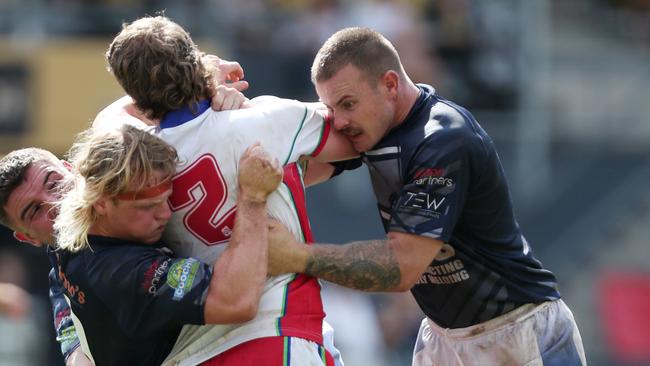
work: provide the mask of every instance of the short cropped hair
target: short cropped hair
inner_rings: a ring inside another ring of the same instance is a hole
[[[57,244],[60,248],[74,252],[84,249],[88,246],[87,232],[95,222],[97,217],[93,205],[102,197],[112,198],[127,191],[142,189],[150,183],[156,172],[162,172],[163,176],[171,178],[175,172],[178,161],[177,152],[172,146],[145,130],[125,123],[119,128],[88,129],[79,135],[69,153],[69,159],[74,167],[74,185],[59,203],[59,215],[55,221],[54,228],[57,235]]]
[[[35,162],[46,161],[50,161],[59,164],[59,160],[55,155],[48,151],[43,149],[32,147],[12,151],[0,160],[0,224],[9,227],[11,226],[5,207],[9,198],[16,188],[24,182],[26,172]]]
[[[212,80],[201,60],[202,54],[187,32],[178,24],[163,16],[141,18],[129,24],[125,23],[121,31],[113,40],[106,53],[108,67],[124,90],[134,99],[136,106],[150,118],[161,118],[165,113],[185,107],[196,109],[200,100],[211,96]]]
[[[338,31],[325,42],[316,55],[311,70],[312,83],[329,80],[340,70],[349,64],[357,68],[364,73],[369,80],[378,80],[386,71],[391,70],[398,72],[401,76],[405,75],[399,56],[393,45],[381,34],[368,28],[352,27]]]

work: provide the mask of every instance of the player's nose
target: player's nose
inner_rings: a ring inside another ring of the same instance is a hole
[[[343,116],[335,115],[333,123],[333,125],[336,130],[340,131],[345,128],[349,125],[349,120]]]
[[[159,208],[156,212],[156,218],[161,221],[167,221],[170,219],[172,212],[168,202],[166,201],[161,203]]]

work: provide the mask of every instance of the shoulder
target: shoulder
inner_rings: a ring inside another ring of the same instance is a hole
[[[314,105],[316,103],[305,103],[297,100],[281,98],[273,96],[261,96],[251,99],[252,109],[257,109],[265,113],[305,113],[309,107]]]
[[[417,130],[409,133],[407,140],[403,140],[402,144],[406,143],[411,146],[402,150],[410,151],[408,165],[412,167],[421,164],[426,164],[431,161],[463,161],[467,160],[480,161],[489,154],[489,144],[486,144],[487,135],[479,126],[472,115],[466,109],[444,99],[437,97],[427,108],[428,115],[417,125]]]
[[[431,106],[429,112],[429,117],[423,127],[423,143],[430,145],[451,144],[459,144],[466,148],[482,147],[483,141],[487,136],[481,128],[472,114],[465,108],[443,98],[436,96],[435,102]]]
[[[168,255],[161,249],[153,246],[136,244],[125,241],[110,239],[110,243],[103,238],[100,240],[95,239],[90,241],[90,248],[83,250],[76,254],[80,262],[85,266],[88,271],[95,271],[99,272],[106,271],[113,271],[123,269],[130,270],[136,267],[139,263],[148,261],[155,257],[164,256]]]

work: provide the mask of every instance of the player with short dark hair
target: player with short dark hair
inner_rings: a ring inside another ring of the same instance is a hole
[[[270,267],[273,273],[298,272],[322,278],[347,287],[367,291],[411,291],[425,315],[413,354],[413,365],[461,365],[540,364],[585,365],[585,356],[577,326],[569,309],[560,298],[555,276],[535,258],[516,221],[506,178],[493,142],[469,111],[441,97],[432,86],[413,83],[405,72],[393,45],[383,35],[366,28],[347,28],[332,35],[317,53],[312,68],[312,77],[317,93],[334,117],[334,127],[348,137],[368,167],[387,239],[362,241],[341,245],[285,245],[293,240],[279,228],[273,230]]]
[[[0,223],[14,231],[14,237],[20,241],[38,247],[47,247],[47,255],[52,256],[51,246],[54,242],[52,225],[56,211],[53,204],[60,198],[60,193],[66,189],[59,185],[70,175],[69,164],[59,159],[49,151],[38,148],[31,147],[12,151],[0,160]],[[70,314],[70,309],[63,296],[60,285],[52,268],[49,274],[50,288],[49,295],[53,310],[54,326],[62,354],[68,366],[89,364],[79,347],[80,343]]]

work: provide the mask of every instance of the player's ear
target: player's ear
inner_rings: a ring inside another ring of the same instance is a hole
[[[393,70],[387,70],[381,77],[380,82],[383,86],[388,94],[392,97],[396,97],[399,84],[399,74]]]
[[[14,238],[19,241],[23,243],[29,244],[38,247],[40,247],[44,244],[39,240],[35,239],[29,236],[29,234],[22,232],[18,232],[14,231],[13,234]]]
[[[94,203],[93,204],[93,208],[97,214],[97,215],[102,216],[107,214],[109,209],[109,207],[111,204],[111,199],[106,197],[101,197]]]

